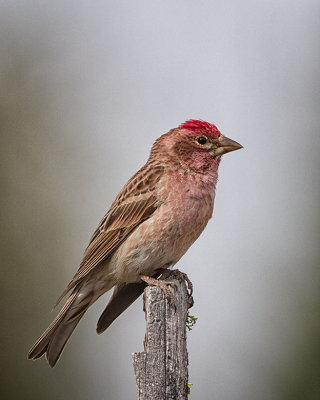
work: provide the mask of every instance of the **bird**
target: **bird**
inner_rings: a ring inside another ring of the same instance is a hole
[[[51,368],[55,366],[70,336],[89,307],[102,295],[113,288],[112,296],[98,321],[96,330],[99,335],[106,330],[114,320],[140,296],[147,285],[160,285],[168,296],[166,289],[170,282],[159,279],[162,272],[175,265],[200,235],[212,216],[218,175],[218,169],[222,155],[243,148],[239,143],[222,135],[215,125],[199,119],[189,119],[161,136],[154,142],[147,162],[124,186],[101,221],[93,235],[85,251],[78,270],[58,300],[56,305],[69,293],[67,300],[53,321],[36,342],[28,354],[28,358],[35,360],[44,354]]]

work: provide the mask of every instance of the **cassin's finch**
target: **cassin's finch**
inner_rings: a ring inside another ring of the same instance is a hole
[[[126,184],[113,203],[93,235],[85,252],[79,269],[61,296],[58,302],[71,290],[70,296],[55,319],[35,344],[28,354],[28,358],[36,359],[45,354],[50,366],[54,366],[71,334],[86,311],[100,296],[114,287],[113,294],[97,325],[97,332],[101,333],[142,293],[147,283],[154,283],[159,270],[171,267],[181,258],[202,232],[212,215],[219,165],[222,154],[242,148],[240,144],[223,136],[213,124],[199,120],[189,120],[157,139],[152,148],[148,161]]]

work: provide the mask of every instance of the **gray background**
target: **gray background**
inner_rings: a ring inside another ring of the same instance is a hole
[[[34,363],[26,360],[27,351],[55,315],[49,311],[75,272],[91,234],[123,184],[145,161],[153,141],[161,134],[189,118],[201,118],[216,124],[224,134],[240,142],[246,149],[225,156],[221,164],[214,215],[205,232],[179,263],[179,268],[188,273],[195,286],[195,305],[191,312],[198,317],[198,323],[188,335],[192,392],[190,399],[245,400],[318,399],[320,395],[319,373],[319,131],[320,3],[316,0],[248,1],[1,1],[0,6],[0,32],[1,220],[1,292],[2,296],[1,357],[2,399],[136,399],[131,353],[142,350],[144,320],[141,298],[101,336],[95,334],[96,322],[109,296],[103,297],[87,314],[75,332],[57,367],[51,370],[43,359]]]

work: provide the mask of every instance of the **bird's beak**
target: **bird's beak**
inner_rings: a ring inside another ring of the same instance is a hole
[[[215,156],[220,156],[226,153],[237,150],[243,148],[243,146],[237,142],[222,135],[220,135],[218,139],[218,147],[214,150]]]

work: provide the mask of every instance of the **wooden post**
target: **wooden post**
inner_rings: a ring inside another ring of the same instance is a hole
[[[186,400],[188,396],[187,382],[188,384],[188,356],[186,342],[186,320],[188,308],[188,298],[186,284],[175,277],[170,276],[166,279],[172,281],[176,284],[176,289],[170,289],[171,291],[175,306],[169,304],[160,288],[150,286],[145,289],[144,294],[144,309],[146,317],[146,332],[144,342],[144,352],[137,353],[133,353],[133,362],[137,388],[138,400]]]

